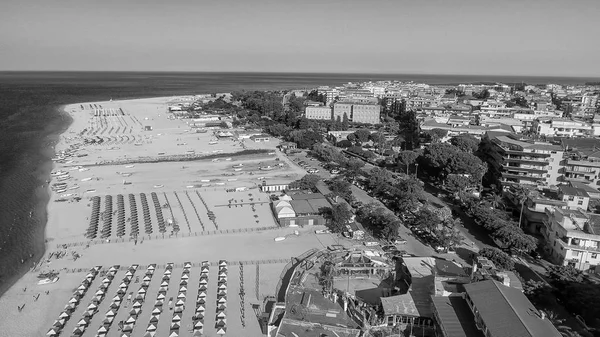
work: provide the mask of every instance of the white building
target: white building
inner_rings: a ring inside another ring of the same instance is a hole
[[[324,120],[331,120],[332,118],[332,110],[330,107],[322,106],[307,106],[305,110],[305,118],[309,119]]]
[[[600,125],[593,124],[581,121],[559,118],[553,119],[549,118],[547,119],[539,119],[533,122],[533,132],[539,135],[550,137],[560,137],[575,138],[596,136],[600,135]]]
[[[600,263],[600,216],[593,214],[586,214],[581,209],[575,210],[555,208],[545,210],[548,217],[544,222],[544,226],[542,232],[546,241],[546,248],[555,262],[561,265],[567,265],[582,270],[595,269]]]

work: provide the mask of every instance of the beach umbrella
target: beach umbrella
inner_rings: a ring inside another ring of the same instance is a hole
[[[185,299],[186,297],[187,296],[183,293],[179,293],[177,297],[179,299]]]
[[[156,333],[155,331],[148,331],[142,336],[145,337],[154,337]]]
[[[160,299],[165,299],[165,295],[161,293],[157,296],[157,299],[162,300]]]
[[[225,319],[226,317],[226,315],[224,311],[219,311],[216,316],[218,320],[219,319]]]
[[[172,322],[170,326],[170,329],[173,330],[178,330],[180,328],[180,324],[177,320],[177,322]]]
[[[49,336],[56,336],[59,332],[61,330],[59,330],[55,328],[51,328],[47,333],[46,335]]]
[[[204,298],[201,298],[197,299],[196,303],[197,305],[201,305],[206,303],[206,299]]]
[[[79,326],[74,329],[72,334],[76,336],[82,336],[85,330],[85,328],[81,326]]]
[[[60,328],[64,327],[65,321],[66,323],[65,319],[60,319],[56,320],[53,324],[53,327],[57,327]]]
[[[226,296],[221,296],[217,301],[217,303],[226,303],[227,299],[226,300]]]
[[[102,321],[103,325],[111,325],[114,319],[114,316],[109,316],[111,317],[107,317]]]
[[[193,317],[193,320],[197,320],[201,322],[203,324],[204,315],[204,311],[199,311],[198,313],[197,311]]]
[[[192,337],[202,337],[203,335],[203,328],[197,328],[199,329],[195,329],[193,334]]]
[[[175,313],[179,313],[183,312],[183,306],[178,306],[176,307],[175,307],[174,311]]]
[[[125,323],[130,324],[134,323],[136,322],[136,318],[135,320],[134,316],[130,316],[125,322]]]
[[[205,306],[203,305],[199,305],[196,307],[196,311],[197,313],[201,312],[204,312],[205,310]]]
[[[184,305],[185,303],[185,301],[183,299],[179,299],[176,303],[177,306]]]
[[[153,314],[153,316],[151,317],[149,322],[151,323],[155,323],[156,324],[159,320],[160,315],[158,314]]]
[[[138,308],[142,306],[143,305],[139,302],[138,301],[134,302],[132,307],[134,308]]]
[[[140,313],[141,309],[139,308],[134,308],[128,312],[130,313],[128,314],[133,315],[138,315]]]
[[[108,330],[105,326],[101,326],[98,330],[98,333],[104,333],[108,332]]]
[[[181,315],[179,314],[175,314],[172,319],[172,322],[177,322],[181,320]]]
[[[146,331],[155,331],[157,329],[156,325],[152,324],[151,324],[147,327]]]
[[[220,303],[219,305],[218,303],[217,310],[222,311],[226,310],[227,306],[227,304],[225,303]]]
[[[122,331],[125,332],[129,332],[133,330],[134,326],[134,324],[126,324],[125,326],[124,324]]]
[[[107,310],[106,317],[111,317],[115,316],[116,312],[115,310],[111,309],[108,312]]]
[[[176,331],[172,331],[169,336],[170,337],[177,337],[179,336],[177,332]]]

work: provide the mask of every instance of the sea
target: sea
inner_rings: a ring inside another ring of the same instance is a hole
[[[178,73],[156,72],[0,72],[0,296],[38,261],[45,253],[45,226],[47,218],[46,206],[49,200],[49,193],[43,186],[52,168],[53,147],[71,122],[70,117],[62,111],[62,105],[84,102],[196,94],[217,93],[246,90],[308,89],[323,85],[339,85],[350,82],[389,80],[411,81],[432,84],[485,83],[491,82],[541,84],[547,83],[566,84],[577,84],[599,80],[595,78],[578,78],[499,76],[351,74],[269,73]]]

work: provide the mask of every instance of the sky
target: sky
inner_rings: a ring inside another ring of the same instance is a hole
[[[311,72],[348,73],[506,75],[570,76],[600,77],[600,0],[389,0],[210,0],[3,0],[0,12],[0,70],[185,71]]]

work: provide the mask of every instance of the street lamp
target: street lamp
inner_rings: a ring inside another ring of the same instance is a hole
[[[416,178],[418,175],[418,168],[419,164],[417,163],[414,165],[416,166],[415,173]]]

